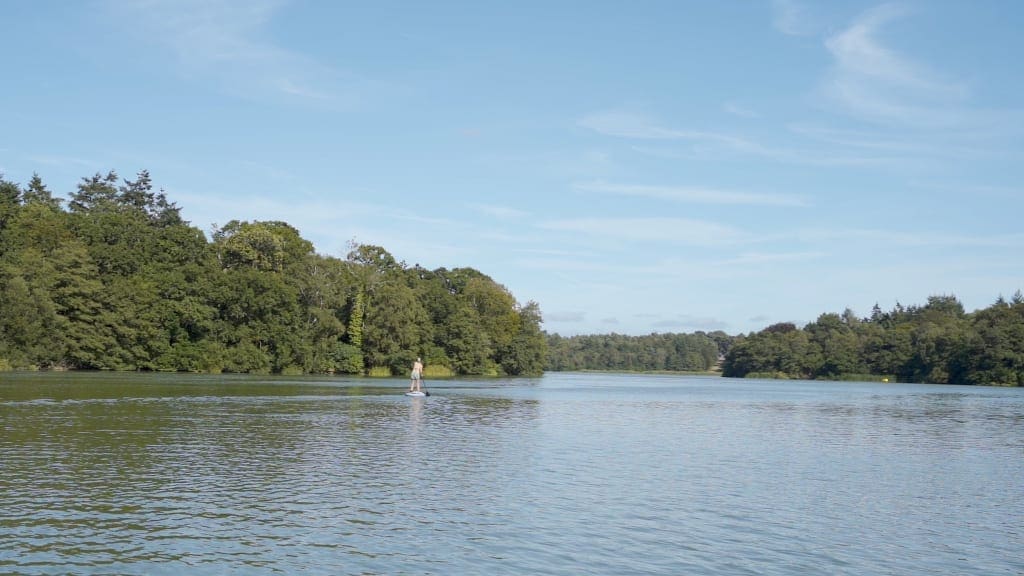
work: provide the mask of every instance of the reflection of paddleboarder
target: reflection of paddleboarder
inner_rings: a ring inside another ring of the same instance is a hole
[[[422,378],[421,378],[423,366],[420,358],[417,358],[412,367],[411,376],[410,391],[421,391]]]

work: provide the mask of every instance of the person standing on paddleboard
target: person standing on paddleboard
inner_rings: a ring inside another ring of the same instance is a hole
[[[423,365],[420,358],[417,358],[412,367],[411,376],[410,391],[421,391]]]

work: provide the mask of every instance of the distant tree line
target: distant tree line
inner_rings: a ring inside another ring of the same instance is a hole
[[[554,371],[595,370],[624,371],[708,371],[715,367],[721,354],[728,350],[733,338],[722,332],[706,333],[699,332],[692,334],[654,334],[642,336],[631,336],[616,334],[562,337],[556,334],[548,336],[548,355],[546,369]]]
[[[179,208],[153,187],[149,174],[142,170],[134,180],[122,180],[113,172],[83,178],[66,202],[53,196],[37,175],[24,187],[0,177],[0,367],[272,373],[405,373],[417,355],[429,367],[455,374],[533,375],[543,372],[546,344],[537,303],[519,304],[508,290],[472,267],[429,270],[399,262],[381,246],[353,245],[344,259],[321,255],[288,223],[232,221],[212,232],[211,239],[182,219]]]
[[[1013,386],[1024,386],[1024,296],[1018,291],[1009,302],[1000,297],[992,306],[967,314],[955,296],[931,296],[924,306],[897,307],[885,313],[876,304],[869,318],[858,318],[849,308],[842,314],[826,313],[801,329],[790,323],[776,324],[736,340],[726,356],[722,367],[724,376],[742,377],[757,376],[820,379],[888,379],[892,381]]]

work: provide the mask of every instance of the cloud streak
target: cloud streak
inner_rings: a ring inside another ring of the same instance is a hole
[[[598,236],[604,239],[639,242],[666,242],[694,246],[713,246],[741,244],[756,241],[752,235],[734,227],[704,221],[680,218],[596,218],[587,218],[552,220],[540,223],[538,227],[546,230]]]
[[[891,246],[928,247],[972,247],[1013,248],[1024,244],[1024,234],[1010,234],[990,236],[972,236],[942,233],[906,232],[895,232],[887,230],[869,229],[823,229],[813,228],[800,231],[796,234],[797,239],[809,243],[818,243],[824,241],[842,241],[853,240],[863,242],[873,242]]]
[[[690,142],[692,147],[685,150],[670,149],[647,146],[633,146],[634,151],[651,156],[667,158],[699,159],[724,153],[754,156],[791,164],[832,166],[837,165],[853,165],[882,164],[889,161],[884,155],[854,155],[821,148],[805,149],[769,146],[750,139],[725,133],[694,130],[679,130],[658,125],[643,115],[618,111],[606,111],[587,116],[578,121],[578,125],[605,136],[652,142]]]
[[[739,265],[749,265],[772,264],[820,259],[828,255],[824,252],[818,251],[806,251],[804,252],[766,253],[757,252],[743,253],[736,257],[722,261],[721,264],[730,266]]]
[[[634,197],[641,197],[687,203],[738,205],[805,206],[807,202],[801,198],[789,195],[737,192],[705,188],[689,187],[655,186],[628,184],[614,184],[601,181],[574,183],[574,188],[582,191]]]
[[[751,109],[734,102],[725,102],[722,107],[724,111],[732,115],[744,118],[760,118],[759,114]]]
[[[529,216],[530,212],[506,206],[489,204],[471,204],[470,207],[482,214],[503,220],[513,220],[523,218]]]
[[[965,85],[944,79],[926,67],[885,46],[878,37],[885,26],[903,17],[906,11],[898,5],[884,4],[866,12],[849,27],[828,39],[824,45],[834,60],[834,66],[825,87],[825,93],[850,113],[871,120],[922,127],[950,127],[961,121],[958,115],[950,115],[949,110],[969,96]]]
[[[309,101],[340,100],[343,95],[340,72],[302,54],[282,48],[265,39],[265,30],[284,3],[277,0],[255,0],[240,2],[229,0],[149,0],[141,2],[111,0],[104,5],[115,21],[144,41],[170,49],[177,61],[180,73],[184,76],[210,83],[237,96],[272,95]]]
[[[811,31],[804,8],[794,0],[772,0],[771,5],[773,12],[773,26],[782,33],[793,36],[801,36],[809,34]]]
[[[729,327],[728,323],[717,318],[685,314],[681,314],[676,316],[657,321],[651,324],[652,327],[659,328],[664,328],[682,331],[684,328],[707,331],[724,330]]]
[[[731,136],[712,132],[688,130],[680,130],[667,128],[657,125],[645,116],[629,112],[615,111],[605,111],[589,115],[576,122],[579,126],[592,130],[600,134],[625,138],[648,140],[692,140],[712,142],[735,146],[744,144],[744,140]]]

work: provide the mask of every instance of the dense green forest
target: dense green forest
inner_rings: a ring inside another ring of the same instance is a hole
[[[705,333],[699,332],[692,334],[654,334],[643,336],[629,336],[616,334],[563,337],[556,334],[548,336],[548,358],[545,369],[553,371],[589,370],[638,371],[708,371],[715,367],[721,355],[728,350],[733,338],[722,332]]]
[[[1024,386],[1024,296],[1018,291],[1010,301],[999,298],[992,306],[968,314],[954,296],[932,296],[924,306],[897,307],[885,313],[876,304],[869,318],[858,318],[850,309],[841,314],[827,313],[801,329],[789,323],[775,324],[759,332],[737,338],[723,361],[723,376],[754,376],[824,379],[867,379],[912,382],[1015,386]]]
[[[1019,291],[1008,301],[1001,298],[986,308],[969,314],[954,296],[931,296],[924,306],[897,306],[885,313],[876,304],[869,318],[859,318],[849,309],[840,314],[827,313],[800,329],[791,323],[778,323],[749,335],[730,336],[723,332],[629,336],[615,334],[572,336],[547,335],[548,351],[546,370],[687,371],[708,371],[720,364],[723,376],[845,380],[865,380],[1013,386],[1024,386],[1024,297]]]
[[[24,187],[0,177],[0,369],[87,369],[283,373],[404,374],[418,355],[435,375],[535,375],[547,370],[708,371],[720,364],[724,376],[829,379],[872,379],[893,381],[1024,386],[1024,297],[1020,293],[969,314],[954,296],[932,296],[925,305],[883,311],[876,305],[869,318],[859,318],[851,311],[824,314],[803,328],[784,322],[747,335],[730,336],[722,332],[682,334],[558,336],[542,332],[540,308],[533,301],[521,306],[507,289],[473,268],[427,270],[398,261],[381,246],[353,245],[344,259],[317,254],[297,230],[282,221],[233,221],[213,231],[210,238],[181,218],[180,209],[154,188],[148,173],[142,170],[134,180],[122,180],[113,172],[84,178],[66,201],[54,197],[37,175]]]
[[[0,177],[0,368],[41,368],[279,373],[405,373],[418,355],[433,373],[530,375],[542,373],[547,351],[537,303],[518,304],[511,293],[488,276],[471,268],[429,270],[399,262],[381,246],[353,245],[345,259],[319,255],[297,230],[282,221],[232,221],[214,231],[210,238],[181,218],[180,209],[154,188],[148,173],[142,170],[134,180],[122,180],[113,172],[83,179],[66,201],[54,197],[37,175],[24,187]]]

